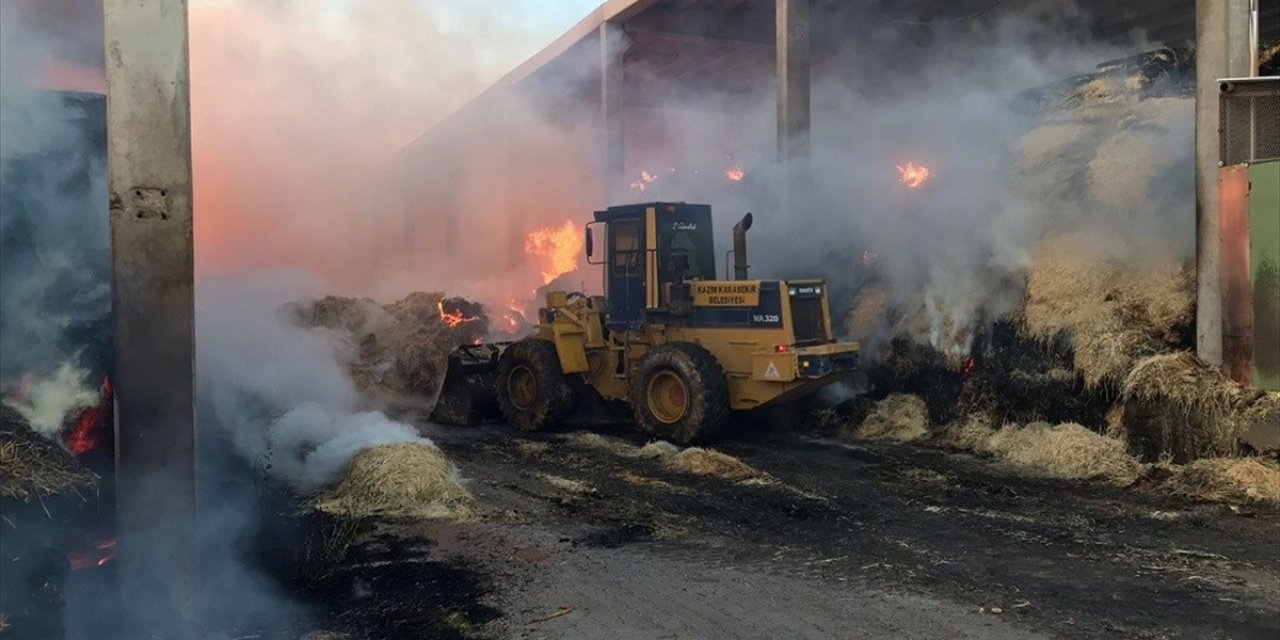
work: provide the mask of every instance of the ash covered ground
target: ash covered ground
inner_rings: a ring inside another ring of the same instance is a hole
[[[475,519],[466,523],[366,520],[347,557],[319,589],[330,598],[329,630],[355,638],[830,637],[999,638],[1273,638],[1280,630],[1280,509],[1273,505],[1203,502],[1148,489],[1041,478],[967,454],[909,445],[844,442],[815,435],[755,432],[718,448],[754,469],[736,481],[679,471],[666,456],[647,457],[644,437],[626,430],[604,437],[579,432],[528,436],[496,425],[477,429],[431,430],[431,438],[468,473],[466,484],[481,506]]]

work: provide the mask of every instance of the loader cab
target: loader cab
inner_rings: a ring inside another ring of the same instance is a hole
[[[711,280],[716,278],[714,243],[710,206],[680,203],[648,203],[613,207],[595,213],[595,222],[588,226],[603,226],[606,246],[604,256],[592,262],[604,265],[607,302],[605,324],[609,330],[637,329],[644,321],[647,313],[664,309],[668,302],[665,298],[670,287],[694,279]]]

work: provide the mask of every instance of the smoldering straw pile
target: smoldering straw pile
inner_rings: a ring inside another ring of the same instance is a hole
[[[1021,276],[1008,282],[1021,300],[974,332],[969,359],[950,358],[918,328],[929,311],[914,300],[897,298],[886,282],[873,281],[863,288],[846,317],[846,330],[884,355],[881,387],[924,394],[911,403],[894,394],[880,402],[852,433],[882,431],[867,425],[886,423],[885,415],[910,425],[894,427],[894,433],[995,456],[1047,474],[1103,478],[1126,485],[1147,474],[1161,475],[1160,489],[1218,499],[1270,499],[1280,482],[1280,468],[1263,459],[1232,460],[1223,456],[1276,455],[1274,432],[1280,431],[1280,394],[1244,388],[1190,353],[1194,315],[1194,273],[1184,246],[1144,235],[1148,230],[1185,224],[1185,205],[1168,206],[1170,193],[1188,196],[1189,144],[1171,145],[1189,125],[1193,52],[1164,48],[1036,92],[1042,120],[1018,141],[1013,185],[1046,223]],[[930,409],[924,417],[898,408],[918,405]],[[1061,458],[1074,447],[1087,454],[1073,459]],[[1082,422],[1052,426],[1035,421]]]

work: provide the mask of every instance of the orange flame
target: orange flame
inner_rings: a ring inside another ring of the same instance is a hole
[[[645,191],[648,185],[656,180],[658,176],[645,171],[641,171],[639,179],[630,184],[631,188],[641,192]]]
[[[522,304],[512,296],[508,305],[508,312],[503,314],[503,319],[507,326],[503,329],[510,334],[515,334],[525,319],[527,304]]]
[[[525,253],[537,259],[539,268],[545,284],[549,284],[563,274],[577,270],[579,257],[583,250],[585,241],[576,224],[572,220],[568,220],[560,227],[549,227],[536,230],[528,235],[525,245]]]
[[[82,409],[75,416],[72,427],[68,430],[64,437],[64,442],[74,455],[79,456],[97,447],[101,442],[102,432],[109,414],[113,409],[112,395],[113,391],[112,384],[109,378],[104,378],[100,392],[101,401],[96,405]]]
[[[725,170],[724,174],[729,181],[736,182],[740,182],[745,178],[746,172],[740,165],[734,165]]]
[[[472,321],[478,319],[473,317],[467,317],[460,309],[453,312],[448,312],[444,309],[443,302],[439,302],[438,307],[441,319],[447,327],[452,328],[466,322]]]
[[[931,172],[927,167],[914,165],[913,163],[909,162],[904,166],[898,164],[897,168],[900,173],[899,181],[904,184],[909,188],[918,188],[931,178]]]

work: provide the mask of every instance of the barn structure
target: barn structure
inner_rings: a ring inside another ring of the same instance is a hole
[[[1096,57],[1071,61],[1036,60],[1046,67],[1090,71],[1092,65],[1159,47],[1192,48],[1201,33],[1199,64],[1215,77],[1246,75],[1250,0],[1201,1],[1198,16],[1196,0],[857,0],[608,0],[544,49],[402,150],[382,187],[382,243],[413,255],[446,255],[465,264],[469,274],[495,278],[525,265],[527,234],[541,227],[585,223],[593,210],[614,202],[669,199],[709,202],[717,212],[719,226],[751,209],[777,232],[805,222],[805,207],[857,206],[846,202],[796,205],[796,194],[808,194],[807,172],[832,146],[857,147],[859,140],[835,131],[834,119],[847,118],[862,96],[901,94],[930,81],[929,69],[966,60],[979,67],[1009,41],[1011,31],[1033,31],[1010,56],[1050,57],[1086,41]],[[1280,41],[1280,0],[1261,0],[1256,13],[1262,42]],[[906,132],[902,156],[880,149],[859,160],[893,166],[928,148],[927,142]],[[1198,125],[1209,136],[1217,117],[1216,91],[1197,103]],[[1197,162],[1216,173],[1216,143],[1202,138]],[[1217,330],[1212,318],[1201,322],[1211,333]],[[964,41],[965,47],[946,47],[949,41]]]

